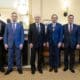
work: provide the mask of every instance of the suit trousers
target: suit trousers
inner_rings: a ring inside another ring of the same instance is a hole
[[[54,68],[58,68],[59,66],[59,61],[60,57],[59,59],[60,55],[60,49],[56,46],[54,46],[50,45],[49,48],[49,63],[50,67]]]
[[[68,67],[71,69],[74,68],[75,58],[75,49],[70,47],[68,47],[64,49],[64,64],[65,68],[69,68]]]
[[[5,62],[3,49],[3,41],[0,41],[0,69],[4,67],[4,62]]]
[[[43,47],[39,47],[37,48],[33,47],[31,50],[31,61],[30,59],[31,66],[31,70],[34,71],[36,70],[36,66],[35,62],[36,60],[36,55],[38,57],[37,61],[38,59],[37,63],[37,67],[39,71],[40,70],[42,69],[43,59]]]
[[[21,50],[14,45],[13,47],[8,49],[8,70],[11,70],[13,68],[14,62],[14,56],[15,54],[16,62],[17,69],[21,69],[22,68],[21,59]]]

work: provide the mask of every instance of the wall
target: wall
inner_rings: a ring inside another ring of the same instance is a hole
[[[63,6],[64,8],[64,4],[63,1],[65,0],[29,0],[29,5],[30,11],[29,15],[30,13],[30,18],[31,20],[29,21],[32,21],[34,16],[36,15],[40,15],[41,16],[43,21],[46,20],[50,20],[51,15],[54,13],[56,13],[59,17],[59,22],[63,23],[63,24],[67,22],[67,17],[66,19],[63,15],[64,11]],[[75,18],[75,23],[76,23],[80,24],[80,15],[79,17],[80,13],[80,0],[66,0],[69,1],[70,6],[69,7],[69,12],[67,13],[71,14],[69,13],[74,14]],[[10,13],[15,10],[8,8],[1,8],[0,6],[0,13],[4,15],[1,15],[5,18],[6,18],[10,17]],[[9,6],[8,2],[9,3],[8,1],[9,1],[11,2],[10,3],[13,3],[11,1],[12,1],[14,1],[12,0],[7,0],[7,1],[7,2],[7,3],[4,1],[2,1],[5,6],[2,7],[8,6],[8,7],[12,5],[10,4]],[[11,8],[13,8],[12,6]]]
[[[32,1],[32,5],[30,9],[33,10],[31,11],[32,15],[32,16],[39,15],[42,17],[42,20],[47,20],[45,19],[49,20],[52,14],[55,13],[59,16],[59,22],[63,23],[63,24],[67,22],[67,18],[66,18],[63,16],[64,10],[63,8],[64,6],[63,0],[30,0]],[[69,11],[68,12],[69,14],[73,14],[75,17],[75,23],[80,24],[80,16],[79,18],[80,12],[80,0],[68,0],[69,2]]]

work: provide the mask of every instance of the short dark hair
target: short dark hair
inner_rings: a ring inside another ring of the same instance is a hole
[[[74,16],[75,15],[71,14],[69,15],[68,16],[68,17],[72,16],[73,18]]]

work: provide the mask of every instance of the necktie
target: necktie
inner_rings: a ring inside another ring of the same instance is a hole
[[[15,23],[12,24],[13,32],[15,32]]]
[[[56,24],[51,25],[53,26],[53,31],[55,31]]]
[[[70,27],[69,32],[73,31],[72,30],[72,25],[70,23]]]
[[[41,25],[37,24],[37,29],[39,33],[40,31],[40,26]]]
[[[0,32],[1,30],[1,21],[0,23]]]

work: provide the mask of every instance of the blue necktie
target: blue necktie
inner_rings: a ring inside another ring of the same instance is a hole
[[[12,23],[12,27],[14,33],[15,31],[15,23]]]

